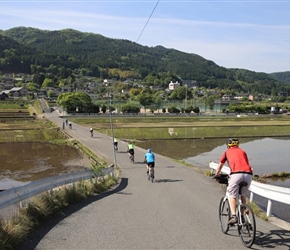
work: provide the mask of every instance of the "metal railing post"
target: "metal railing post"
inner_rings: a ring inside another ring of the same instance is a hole
[[[267,206],[267,217],[271,216],[272,202],[269,198]]]

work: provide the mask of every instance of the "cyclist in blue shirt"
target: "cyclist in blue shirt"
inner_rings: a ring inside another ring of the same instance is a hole
[[[147,175],[149,171],[149,165],[152,169],[152,173],[154,177],[155,170],[154,172],[155,162],[155,156],[151,149],[148,149],[146,155],[145,153],[144,161],[147,165]]]

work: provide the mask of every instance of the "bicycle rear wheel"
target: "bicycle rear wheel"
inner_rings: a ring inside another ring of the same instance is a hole
[[[245,204],[243,205],[244,209],[244,211],[242,215],[243,217],[242,221],[238,226],[238,230],[239,236],[244,246],[250,248],[253,244],[255,240],[256,230],[256,226],[255,217],[253,211],[249,205]]]
[[[150,174],[151,180],[152,184],[154,181],[154,176],[152,172],[152,169],[151,171],[151,176]]]
[[[132,162],[134,165],[134,155],[130,155],[131,164]]]
[[[228,232],[229,228],[228,222],[230,218],[230,207],[228,199],[225,199],[225,197],[223,197],[220,202],[219,207],[219,217],[221,229],[221,230],[225,235]]]

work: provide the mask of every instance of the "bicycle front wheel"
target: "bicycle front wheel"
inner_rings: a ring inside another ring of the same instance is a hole
[[[230,207],[228,199],[225,199],[225,197],[223,197],[220,202],[219,207],[219,217],[221,229],[221,230],[225,235],[228,232],[229,228],[228,222],[230,218]]]
[[[255,240],[256,230],[256,226],[255,217],[252,209],[249,205],[245,204],[241,206],[243,206],[243,212],[241,218],[242,218],[242,222],[238,224],[238,230],[239,236],[244,246],[250,248],[253,244]]]

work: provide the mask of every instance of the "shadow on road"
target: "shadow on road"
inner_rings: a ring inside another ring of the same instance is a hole
[[[266,249],[270,249],[275,248],[278,246],[285,246],[285,249],[290,249],[290,232],[286,230],[270,230],[270,232],[269,233],[265,233],[258,231],[257,231],[256,235],[256,239],[254,244],[262,247]]]
[[[160,183],[175,182],[179,182],[184,180],[180,180],[168,179],[156,179],[155,182]]]
[[[36,247],[41,240],[50,230],[67,217],[83,208],[92,203],[102,199],[116,193],[122,193],[121,191],[123,190],[127,187],[128,183],[128,179],[126,178],[122,178],[120,183],[116,188],[106,192],[100,194],[93,197],[89,197],[82,201],[77,204],[73,204],[64,209],[62,213],[57,215],[52,218],[50,218],[45,222],[37,228],[28,236],[26,241],[20,244],[22,245],[17,247],[18,250],[31,250],[36,249]]]

